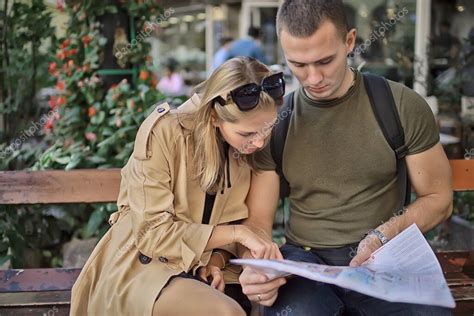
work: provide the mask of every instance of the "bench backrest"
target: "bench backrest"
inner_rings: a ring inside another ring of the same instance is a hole
[[[64,171],[60,170],[36,171],[10,171],[0,172],[0,204],[22,204],[87,203],[116,202],[118,195],[120,183],[120,169],[85,169],[81,170]]]
[[[37,171],[10,171],[0,172],[0,204],[25,204],[70,203],[87,203],[116,202],[119,190],[120,182],[120,169],[88,169],[67,171],[59,170]],[[459,191],[474,190],[474,160],[450,160],[453,176],[453,191]]]
[[[470,160],[450,160],[451,170],[452,168],[453,182],[453,191],[467,191],[474,190],[474,159]]]

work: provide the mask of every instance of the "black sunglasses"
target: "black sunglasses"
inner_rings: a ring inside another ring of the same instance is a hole
[[[251,110],[257,106],[262,91],[266,92],[271,97],[278,103],[285,93],[285,83],[282,72],[273,74],[263,79],[261,85],[254,83],[246,84],[235,89],[230,92],[230,96],[241,112],[242,111],[247,111]],[[223,97],[219,96],[214,99],[222,106],[226,106],[227,102]]]

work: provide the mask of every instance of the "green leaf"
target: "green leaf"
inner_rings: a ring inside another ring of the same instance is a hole
[[[70,162],[71,158],[70,156],[67,156],[63,157],[59,157],[54,159],[54,161],[55,161],[60,164],[68,164]]]
[[[4,256],[0,256],[0,265],[2,265],[10,259],[11,259],[11,256],[10,255],[6,255]]]
[[[99,143],[99,144],[96,146],[100,148],[101,147],[109,145],[113,145],[113,144],[117,139],[117,134],[113,134],[112,136]]]
[[[104,157],[96,156],[91,156],[86,159],[92,163],[96,164],[105,163],[107,161]]]
[[[0,253],[6,253],[8,250],[9,246],[8,242],[0,242]]]
[[[81,161],[82,160],[82,156],[80,154],[74,153],[71,158],[71,160],[65,168],[65,170],[71,170],[75,168]]]
[[[109,212],[113,212],[117,211],[117,204],[113,203],[110,203],[106,205],[106,210]]]
[[[113,135],[115,132],[115,130],[109,127],[105,127],[102,131],[102,135],[107,137]]]
[[[88,222],[84,232],[85,236],[83,237],[88,238],[89,238],[95,234],[102,223],[104,218],[104,213],[101,209],[96,209],[91,215]]]

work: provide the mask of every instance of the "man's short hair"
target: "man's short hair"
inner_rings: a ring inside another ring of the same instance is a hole
[[[223,46],[233,41],[233,38],[231,37],[222,37],[219,42],[221,46]]]
[[[252,26],[250,26],[248,30],[248,36],[249,36],[255,39],[259,38],[261,34],[260,33],[260,28]]]
[[[349,29],[344,6],[342,0],[285,0],[279,9],[277,15],[276,23],[278,37],[283,29],[288,32],[291,36],[302,38],[311,36],[320,26],[323,21],[331,21],[336,27],[344,40]]]

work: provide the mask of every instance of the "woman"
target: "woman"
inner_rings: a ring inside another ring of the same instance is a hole
[[[119,211],[111,216],[111,228],[98,244],[85,265],[72,291],[71,315],[218,315],[246,315],[238,303],[223,293],[225,282],[238,277],[227,264],[237,244],[247,247],[256,258],[280,258],[278,247],[261,233],[237,223],[248,215],[245,199],[249,189],[251,172],[253,168],[252,153],[264,146],[277,117],[277,104],[281,104],[285,85],[281,74],[272,74],[269,68],[252,58],[234,58],[221,65],[209,78],[197,88],[198,92],[175,111],[170,112],[167,104],[160,105],[145,120],[138,131],[132,156],[122,171],[122,178],[118,204]]]

